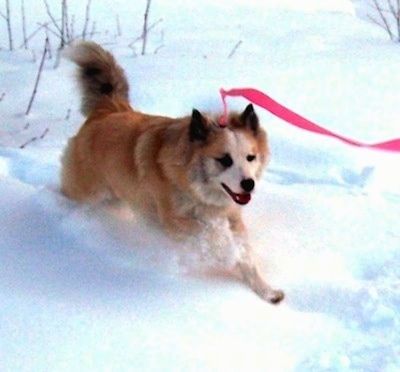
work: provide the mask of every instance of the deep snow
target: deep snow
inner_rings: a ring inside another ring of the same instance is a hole
[[[0,277],[0,369],[5,371],[112,370],[156,371],[400,371],[400,288],[398,263],[400,258],[400,198],[399,155],[353,148],[332,139],[306,133],[285,124],[261,109],[257,109],[270,138],[273,159],[250,205],[245,207],[245,218],[268,281],[285,290],[288,299],[276,308],[263,302],[239,281],[213,271],[217,258],[204,242],[206,234],[177,244],[122,205],[78,206],[59,194],[59,159],[67,140],[80,126],[79,102],[71,64],[63,59],[55,69],[55,58],[47,61],[30,116],[24,116],[36,76],[44,37],[43,32],[30,41],[30,50],[7,51],[6,32],[1,28],[0,49]],[[254,86],[310,119],[351,138],[373,143],[400,136],[398,90],[399,45],[387,41],[384,32],[365,20],[365,2],[357,1],[357,13],[349,1],[256,1],[205,1],[173,3],[155,0],[151,9],[152,22],[163,19],[152,31],[147,56],[137,56],[128,45],[140,32],[145,1],[132,4],[121,0],[108,5],[93,3],[91,17],[96,20],[97,40],[113,51],[128,73],[133,105],[145,111],[175,116],[189,113],[193,106],[203,110],[221,109],[218,88]],[[26,4],[30,32],[48,17],[41,2]],[[76,12],[76,29],[85,9],[81,2],[69,0],[70,8]],[[222,225],[217,246],[228,248]],[[231,98],[230,107],[242,108],[247,102]],[[122,36],[115,36],[117,13],[121,22]],[[227,57],[239,40],[243,40],[231,59]],[[19,18],[16,14],[14,25],[19,43]],[[50,38],[53,48],[58,44],[54,37]],[[50,3],[55,10],[58,0]]]

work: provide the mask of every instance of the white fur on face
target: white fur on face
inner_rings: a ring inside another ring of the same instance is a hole
[[[241,194],[246,192],[241,185],[241,181],[251,179],[257,182],[257,177],[260,173],[261,162],[261,158],[264,154],[255,153],[254,141],[242,132],[238,131],[233,131],[228,128],[224,130],[224,146],[216,157],[202,158],[200,162],[196,168],[194,177],[196,181],[192,184],[193,188],[197,194],[204,202],[219,206],[229,205],[233,201],[221,184],[225,184],[234,194]],[[225,156],[229,155],[232,160],[232,165],[228,167],[224,167],[217,159]],[[249,161],[249,156],[255,156],[255,159]]]
[[[250,179],[256,180],[256,174],[260,164],[260,154],[254,153],[254,143],[246,136],[242,133],[228,130],[227,133],[227,143],[225,149],[225,153],[230,155],[233,161],[233,165],[225,169],[216,178],[216,182],[223,183],[226,185],[234,192],[239,194],[245,192],[242,188],[240,184],[243,180]],[[248,156],[257,156],[254,160],[250,161],[248,160]]]

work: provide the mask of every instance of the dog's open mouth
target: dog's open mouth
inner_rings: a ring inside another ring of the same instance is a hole
[[[228,186],[223,183],[221,184],[226,192],[231,196],[232,200],[238,204],[243,205],[247,204],[251,199],[251,195],[250,193],[246,193],[238,194],[234,193]]]

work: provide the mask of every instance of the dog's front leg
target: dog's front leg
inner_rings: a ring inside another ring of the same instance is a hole
[[[284,292],[280,290],[273,289],[263,278],[257,266],[254,262],[252,257],[248,255],[248,257],[242,258],[237,264],[237,268],[238,268],[243,281],[252,288],[254,292],[260,296],[263,299],[273,304],[277,304],[281,302],[284,298]],[[246,246],[245,248],[247,251],[250,247]]]
[[[251,287],[253,291],[263,299],[273,304],[277,304],[284,299],[284,291],[273,289],[265,280],[262,276],[255,260],[255,254],[252,247],[250,245],[247,240],[247,233],[239,212],[233,215],[229,218],[230,226],[239,247],[240,247],[239,258],[236,266],[244,283]]]
[[[202,227],[201,223],[193,217],[190,213],[185,213],[178,209],[175,203],[167,197],[162,197],[158,199],[157,207],[157,211],[159,220],[162,225],[169,234],[173,237],[179,239],[184,237],[190,235],[196,234],[200,232]]]

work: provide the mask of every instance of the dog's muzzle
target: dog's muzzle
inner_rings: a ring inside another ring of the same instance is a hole
[[[232,199],[234,202],[240,205],[244,205],[251,201],[251,196],[250,192],[247,192],[242,193],[238,194],[233,192],[226,184],[223,183],[221,184],[224,189]],[[253,186],[252,186],[250,191],[254,188],[254,181],[251,182],[253,182]],[[244,189],[243,185],[242,186]]]

